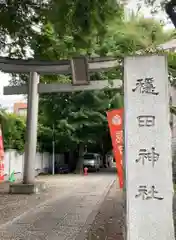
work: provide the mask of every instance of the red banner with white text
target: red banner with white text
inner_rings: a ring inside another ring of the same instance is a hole
[[[114,155],[116,162],[116,166],[118,174],[120,188],[123,188],[123,148],[123,109],[117,109],[109,111],[108,110],[107,115],[108,123],[111,137],[114,154]]]
[[[4,152],[3,139],[1,127],[0,125],[0,182],[3,181],[4,181]]]

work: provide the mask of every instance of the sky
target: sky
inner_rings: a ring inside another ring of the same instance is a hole
[[[3,95],[3,88],[4,86],[8,86],[9,84],[10,77],[9,74],[5,74],[1,72],[0,73],[0,82],[1,80],[0,89],[0,105],[6,108],[8,108],[9,111],[13,111],[13,106],[15,102],[23,101],[25,102],[24,96],[20,95],[16,95],[6,96]],[[129,0],[129,4],[127,5],[127,9],[135,11],[137,10],[136,0]],[[150,10],[147,8],[143,8],[141,11],[142,14],[147,18],[149,18],[153,16],[150,14]],[[165,14],[161,12],[162,13],[157,14],[157,19],[161,20],[165,20],[166,22],[166,16]],[[168,22],[166,26],[166,29],[173,28],[173,24],[170,22]]]
[[[0,82],[1,80],[0,89],[0,104],[1,106],[7,108],[11,113],[13,110],[13,106],[15,102],[24,101],[25,101],[24,96],[20,95],[13,95],[7,96],[3,95],[3,88],[4,86],[8,86],[9,84],[10,76],[7,74],[3,74],[5,73],[0,72]]]

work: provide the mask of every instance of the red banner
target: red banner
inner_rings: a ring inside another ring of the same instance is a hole
[[[0,127],[0,182],[3,181],[4,181],[4,151],[3,140],[1,126]]]
[[[114,151],[114,155],[116,162],[116,166],[118,174],[120,188],[123,188],[123,148],[123,109],[116,109],[107,112],[108,126],[109,124],[110,133],[112,141],[113,151]]]

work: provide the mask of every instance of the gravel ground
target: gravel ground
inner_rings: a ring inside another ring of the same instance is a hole
[[[9,184],[7,183],[0,184],[0,226],[23,213],[25,209],[25,211],[32,209],[33,207],[53,198],[58,194],[63,191],[65,184],[72,186],[76,184],[77,180],[77,176],[71,175],[69,180],[69,175],[67,176],[68,180],[66,184],[64,177],[51,178],[41,177],[37,180],[41,181],[45,181],[47,186],[46,191],[38,195],[10,195],[7,193],[8,191]],[[122,194],[118,187],[116,181],[111,188],[100,208],[98,213],[93,223],[86,234],[85,240],[123,240],[123,236],[122,233],[124,224],[123,219]],[[173,206],[174,224],[176,230],[176,194],[174,197]]]
[[[39,194],[25,195],[14,195],[16,194],[9,195],[8,193],[9,187],[9,183],[1,183],[0,186],[0,226],[17,217],[27,211],[49,200],[56,198],[56,196],[61,193],[60,192],[64,191],[65,187],[71,186],[69,187],[71,187],[77,184],[78,180],[76,176],[70,175],[71,176],[67,176],[67,181],[66,181],[64,176],[58,177],[60,176],[54,177],[49,177],[42,176],[36,179],[36,181],[40,181],[45,182],[46,186],[46,190],[43,192]]]
[[[87,234],[87,236],[85,240],[98,240],[96,239],[105,240],[123,240],[123,225],[124,227],[123,220],[123,216],[122,197],[122,193],[119,189],[116,182],[115,182],[106,197],[105,200],[102,205],[90,229]]]
[[[48,182],[49,187],[45,194],[38,194],[38,198],[40,195],[40,202],[50,194],[50,198],[39,206],[36,202],[36,195],[21,196],[9,195],[7,196],[8,202],[8,207],[3,206],[11,215],[12,221],[6,221],[6,224],[0,224],[0,240],[40,240],[38,239],[46,240],[76,240],[80,235],[84,236],[81,229],[87,230],[92,223],[104,199],[115,180],[115,175],[103,173],[98,173],[96,174],[90,174],[85,177],[81,175],[69,175],[56,178],[53,177],[53,181]],[[15,212],[17,213],[22,211],[22,208],[25,213],[14,219]],[[12,211],[9,211],[9,204],[12,204],[15,210],[12,217]],[[50,189],[53,189],[52,184],[55,184],[53,193]],[[0,218],[4,219],[0,210]],[[47,179],[52,181],[52,176]],[[80,238],[80,240],[84,240],[84,237]],[[27,207],[30,208],[26,213]],[[9,215],[6,214],[6,220]],[[24,199],[26,196],[26,202]],[[9,203],[10,199],[11,203]]]

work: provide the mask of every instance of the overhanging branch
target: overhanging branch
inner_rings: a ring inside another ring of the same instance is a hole
[[[167,14],[171,20],[175,27],[176,29],[176,1],[174,0],[169,1],[171,2],[166,3],[165,8],[165,10]]]

